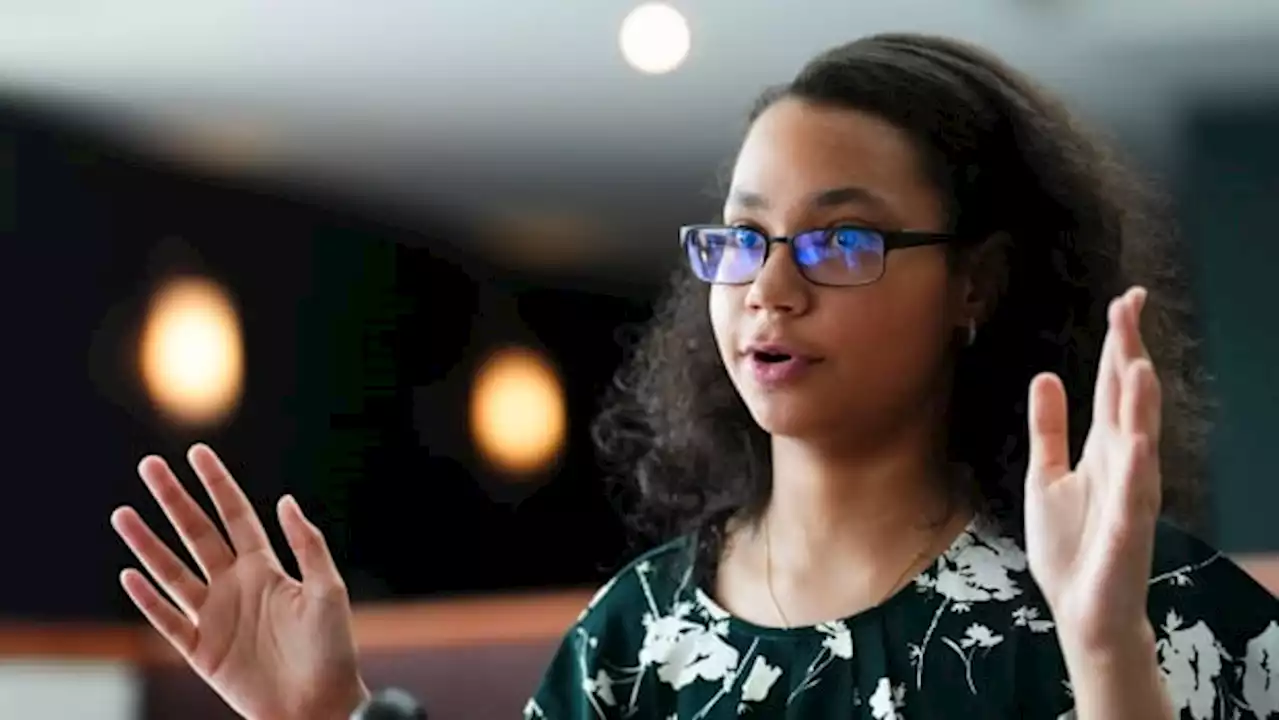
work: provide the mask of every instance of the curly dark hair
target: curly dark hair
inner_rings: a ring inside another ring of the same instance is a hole
[[[1173,231],[1157,198],[1057,101],[992,54],[950,38],[884,33],[826,51],[808,63],[790,83],[766,90],[750,115],[751,122],[778,99],[790,98],[873,113],[903,130],[915,141],[934,185],[947,202],[950,231],[965,237],[1007,236],[1007,280],[996,306],[982,325],[976,343],[957,358],[948,427],[950,460],[967,467],[982,508],[1021,536],[1023,487],[1028,453],[1026,394],[1036,372],[1053,371],[1063,379],[1069,400],[1071,453],[1078,458],[1089,427],[1094,386],[1110,300],[1135,283],[1149,288],[1142,331],[1163,386],[1164,409],[1161,450],[1166,515],[1192,526],[1207,431],[1206,404],[1192,338],[1190,293],[1179,278]],[[695,536],[699,574],[715,571],[729,518],[757,519],[772,489],[768,436],[756,425],[734,388],[717,351],[708,314],[708,287],[683,266],[617,379],[593,430],[601,454],[622,480],[624,512],[645,543],[687,534]]]

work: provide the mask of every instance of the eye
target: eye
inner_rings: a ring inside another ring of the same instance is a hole
[[[840,227],[832,230],[829,235],[828,244],[846,250],[856,250],[865,249],[870,244],[870,239],[874,232],[866,229],[849,227]]]
[[[753,249],[758,247],[767,242],[766,237],[761,230],[755,227],[742,224],[734,225],[728,236],[729,240],[737,247],[745,249]]]

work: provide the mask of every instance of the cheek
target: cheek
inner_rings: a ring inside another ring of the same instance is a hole
[[[709,291],[708,309],[714,338],[723,360],[729,365],[737,340],[737,330],[742,313],[744,288],[733,286],[715,285]]]
[[[842,355],[846,382],[864,392],[902,393],[910,387],[923,384],[938,371],[938,363],[944,359],[950,336],[947,282],[941,273],[926,272],[913,277],[900,277],[903,282],[883,283],[868,287],[865,295],[854,293],[840,299],[824,317],[824,335],[835,340],[838,346],[854,350]]]

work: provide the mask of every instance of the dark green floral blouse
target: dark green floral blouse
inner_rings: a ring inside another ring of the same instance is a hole
[[[1029,572],[1025,552],[993,523],[976,519],[934,564],[882,604],[857,615],[809,627],[790,629],[760,627],[732,616],[691,581],[689,541],[679,539],[642,556],[605,584],[566,636],[524,714],[527,720],[596,720],[620,718],[711,720],[743,717],[824,719],[989,718],[1072,718],[1073,699],[1051,615]],[[1148,608],[1158,641],[1156,653],[1175,707],[1182,718],[1265,718],[1277,715],[1277,600],[1228,559],[1168,524],[1159,526]]]

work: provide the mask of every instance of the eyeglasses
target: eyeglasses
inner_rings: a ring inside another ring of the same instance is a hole
[[[795,264],[806,279],[817,285],[849,287],[873,283],[883,277],[886,254],[893,249],[941,244],[955,240],[956,236],[942,233],[906,231],[887,231],[848,225],[799,233],[792,237],[771,237],[754,228],[717,225],[692,225],[680,228],[681,242],[691,269],[698,278],[712,284],[741,285],[753,282],[764,265],[771,245],[779,242],[788,246]]]

